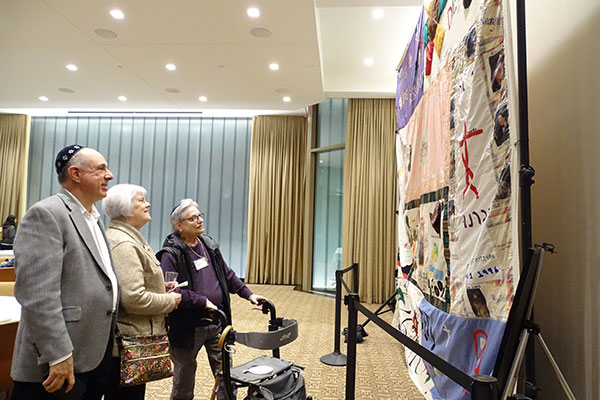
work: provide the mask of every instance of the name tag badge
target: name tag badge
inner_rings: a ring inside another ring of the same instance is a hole
[[[200,270],[208,266],[208,263],[206,258],[205,257],[201,257],[201,258],[194,260],[194,263],[196,270]]]

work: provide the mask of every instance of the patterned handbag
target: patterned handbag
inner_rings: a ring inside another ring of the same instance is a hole
[[[147,335],[143,336],[125,336],[119,337],[119,347],[121,360],[120,369],[120,386],[132,386],[173,376],[173,371],[169,353],[169,345],[167,335]]]

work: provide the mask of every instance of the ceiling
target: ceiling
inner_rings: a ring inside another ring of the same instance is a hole
[[[393,97],[395,90],[395,70],[417,18],[421,1],[414,0],[61,0],[0,0],[0,112],[19,112],[34,115],[59,115],[69,113],[126,113],[134,111],[173,113],[200,113],[204,116],[250,115],[276,113],[298,114],[327,97]],[[124,11],[125,19],[115,20],[108,12],[116,8]],[[258,18],[249,18],[246,9],[257,6],[261,14]],[[384,11],[382,19],[374,19],[371,12],[377,7]],[[272,33],[267,37],[256,37],[250,32],[257,27],[261,33]],[[64,67],[74,63],[79,69],[73,73]],[[279,63],[280,70],[269,70],[269,63]],[[367,67],[363,61],[367,57],[373,58],[373,65]],[[164,68],[167,63],[176,64],[175,72]],[[199,102],[199,96],[206,96],[207,102]],[[119,101],[117,96],[126,96],[126,102]],[[291,98],[286,104],[282,99],[285,95]],[[40,101],[39,96],[46,96],[48,101]]]

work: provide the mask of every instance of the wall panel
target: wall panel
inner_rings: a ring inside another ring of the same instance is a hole
[[[195,199],[206,216],[207,233],[215,238],[221,245],[222,252],[226,260],[239,276],[244,276],[246,265],[249,150],[251,133],[251,120],[247,118],[142,118],[120,117],[33,117],[31,125],[31,134],[28,187],[28,206],[56,192],[59,188],[54,169],[54,158],[59,149],[74,142],[97,149],[104,155],[115,178],[113,183],[130,183],[144,186],[147,190],[153,219],[140,230],[155,251],[159,250],[166,235],[171,232],[169,214],[176,203],[182,198],[189,197]]]

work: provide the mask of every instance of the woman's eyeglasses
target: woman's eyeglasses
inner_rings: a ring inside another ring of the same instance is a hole
[[[205,214],[201,213],[196,215],[194,215],[190,217],[182,219],[188,221],[194,223],[201,219],[204,220],[204,215]]]

